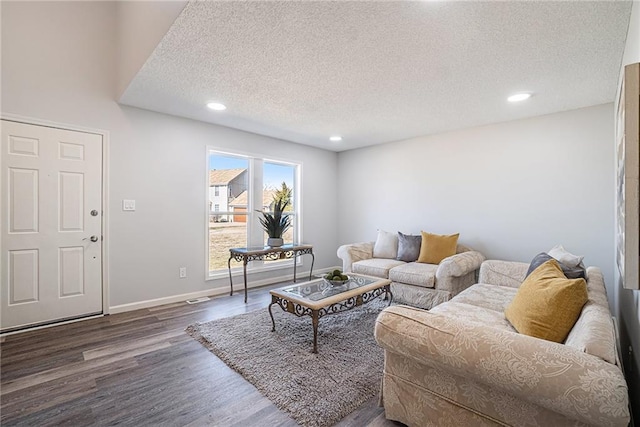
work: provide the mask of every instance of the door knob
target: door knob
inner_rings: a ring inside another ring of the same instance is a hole
[[[85,240],[89,239],[92,242],[97,242],[99,238],[97,237],[99,236],[93,235],[88,238],[85,238],[81,240]]]

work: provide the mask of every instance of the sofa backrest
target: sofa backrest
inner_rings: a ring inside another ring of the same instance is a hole
[[[479,283],[518,288],[524,280],[529,264],[518,262],[495,260],[485,260],[481,265],[479,273]]]

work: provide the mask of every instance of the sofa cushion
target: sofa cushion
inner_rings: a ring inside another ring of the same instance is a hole
[[[354,273],[361,274],[388,279],[389,277],[389,270],[400,265],[406,264],[404,262],[393,259],[375,258],[358,261],[352,264],[352,270]]]
[[[506,317],[519,333],[559,343],[563,342],[575,324],[588,298],[585,279],[566,279],[557,261],[553,259],[544,263],[525,279],[512,302],[505,310]]]
[[[475,322],[487,327],[491,327],[513,332],[516,331],[507,320],[502,312],[475,305],[458,302],[452,300],[446,303],[438,305],[430,310],[431,313],[440,314],[453,317],[464,322]]]
[[[434,264],[439,264],[443,259],[456,254],[457,244],[459,234],[447,235],[439,235],[423,232],[421,232],[422,239],[420,253],[417,261],[421,263]]]
[[[558,261],[570,267],[576,267],[580,265],[584,257],[575,255],[569,252],[561,245],[557,245],[547,252],[551,256]]]
[[[383,230],[378,230],[378,234],[373,250],[373,258],[379,258],[394,259],[397,257],[398,249],[398,238],[397,234],[388,232]]]
[[[401,261],[408,262],[413,262],[417,260],[420,253],[420,250],[422,238],[420,235],[406,235],[398,231],[398,254],[396,259]]]
[[[586,270],[583,264],[580,264],[574,267],[567,265],[560,261],[558,262],[565,276],[570,279],[574,279],[581,278],[586,279]],[[536,255],[532,261],[527,272],[526,276],[529,276],[534,270],[545,262],[553,259],[555,259],[548,254],[543,252]]]
[[[409,284],[429,288],[434,288],[435,284],[435,276],[438,266],[433,264],[427,264],[412,262],[413,263],[408,263],[392,268],[389,272],[389,279],[395,282]]]
[[[451,297],[450,292],[436,289],[434,288],[427,288],[395,282],[391,282],[390,287],[393,297],[393,303],[398,304],[406,305],[427,310],[445,302],[449,301]]]
[[[475,284],[456,295],[451,301],[461,303],[472,305],[499,312],[504,318],[504,309],[510,304],[517,292],[517,288],[488,284]]]

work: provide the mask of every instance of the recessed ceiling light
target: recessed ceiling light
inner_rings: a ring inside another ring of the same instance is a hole
[[[211,102],[207,104],[207,106],[208,108],[216,111],[221,111],[226,110],[227,107],[223,104],[216,102]]]
[[[337,142],[342,141],[342,138],[343,137],[335,135],[337,136],[332,136],[328,139],[333,142]]]
[[[518,102],[526,100],[530,98],[532,94],[528,93],[519,93],[508,97],[507,100],[510,102]]]

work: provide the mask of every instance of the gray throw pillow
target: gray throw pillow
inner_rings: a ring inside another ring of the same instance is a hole
[[[406,235],[398,231],[398,254],[396,258],[398,260],[406,262],[412,262],[416,261],[419,257],[422,239],[422,235]]]
[[[582,278],[586,280],[586,272],[583,264],[581,263],[575,267],[571,267],[559,261],[558,263],[566,277],[569,279],[573,279]],[[531,263],[527,272],[526,277],[528,277],[534,270],[545,262],[550,260],[555,259],[548,254],[543,252],[535,256]]]

